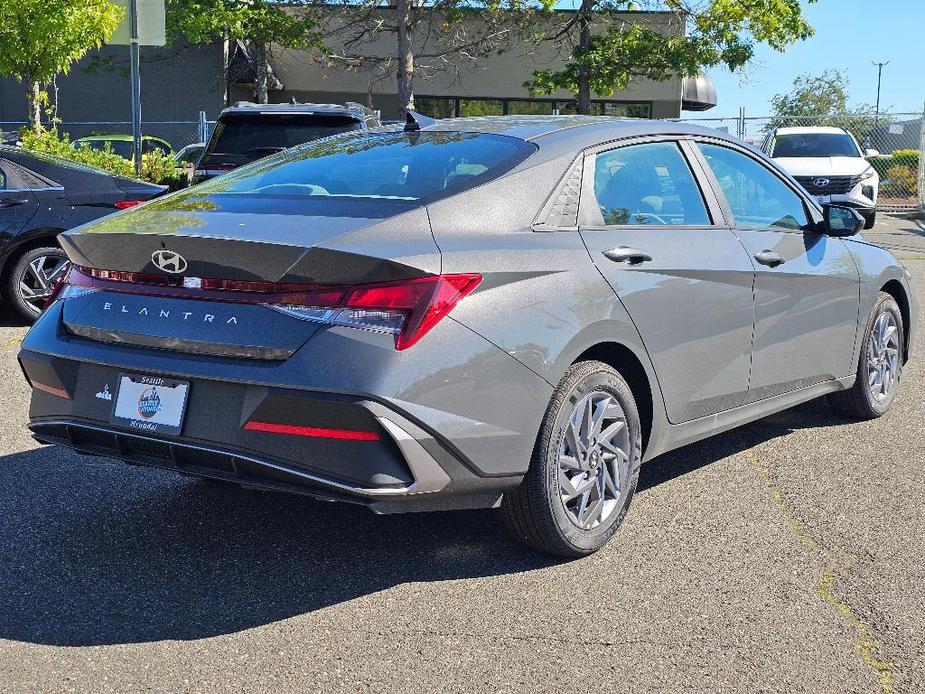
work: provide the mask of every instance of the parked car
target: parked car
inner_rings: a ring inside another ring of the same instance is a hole
[[[69,161],[8,146],[0,146],[0,288],[5,301],[27,320],[34,320],[48,299],[56,282],[64,276],[67,268],[67,257],[56,241],[56,236],[62,231],[147,200],[165,191],[163,187],[112,175],[106,172]]]
[[[131,134],[113,133],[101,133],[79,138],[73,141],[72,145],[75,149],[85,146],[102,152],[108,146],[113,153],[130,160],[134,158],[134,139]],[[160,150],[164,155],[171,155],[173,151],[172,146],[167,141],[160,138],[143,134],[141,146],[142,154]]]
[[[195,166],[205,149],[206,143],[194,143],[184,147],[178,152],[173,157],[175,163],[179,166]]]
[[[22,343],[19,359],[33,389],[29,425],[39,441],[248,486],[360,503],[382,513],[500,506],[515,537],[544,552],[575,557],[596,551],[614,534],[628,510],[643,460],[822,395],[852,417],[877,418],[891,406],[911,345],[918,309],[909,276],[891,253],[855,237],[863,219],[850,208],[819,204],[770,158],[715,131],[680,123],[583,117],[498,117],[433,121],[413,114],[405,130],[354,132],[303,145],[217,179],[61,236],[73,264],[68,282]]]
[[[879,187],[879,175],[867,160],[880,154],[874,149],[862,150],[852,134],[843,128],[818,126],[814,127],[787,127],[774,129],[764,142],[763,150],[773,158],[822,204],[835,203],[857,209],[865,220],[865,230],[874,227]]]
[[[323,104],[256,104],[248,102],[239,102],[221,112],[205,151],[198,162],[194,176],[194,182],[201,182],[266,156],[303,143],[339,133],[376,127],[380,125],[378,114],[360,104],[349,102],[343,105]]]

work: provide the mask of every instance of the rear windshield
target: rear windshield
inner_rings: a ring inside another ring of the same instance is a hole
[[[846,133],[804,133],[802,134],[788,134],[776,136],[773,148],[772,156],[777,158],[788,157],[830,157],[834,156],[857,157],[861,155],[852,137]]]
[[[366,132],[359,134],[325,139],[265,159],[197,187],[197,193],[256,194],[267,196],[311,198],[316,200],[359,199],[382,201],[428,201],[457,193],[501,176],[537,150],[534,144],[512,137],[480,133],[448,132]]]
[[[127,159],[132,159],[134,155],[134,145],[133,141],[119,140],[82,140],[77,143],[79,147],[86,147],[103,152],[108,146],[113,153]]]
[[[206,158],[218,164],[223,157],[231,156],[230,163],[241,163],[243,159],[248,161],[317,139],[340,133],[361,129],[364,124],[349,116],[344,115],[292,114],[227,114],[220,117],[206,152]]]

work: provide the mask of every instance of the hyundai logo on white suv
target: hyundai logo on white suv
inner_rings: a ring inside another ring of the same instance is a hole
[[[868,159],[879,155],[875,150],[862,151],[853,134],[843,128],[818,126],[814,127],[780,127],[771,132],[763,145],[764,152],[772,157],[822,204],[838,204],[855,208],[865,218],[865,228],[871,229],[875,222],[879,177]]]

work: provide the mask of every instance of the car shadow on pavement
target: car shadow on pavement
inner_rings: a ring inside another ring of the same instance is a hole
[[[668,481],[692,472],[723,458],[745,451],[759,444],[788,434],[796,430],[847,424],[851,421],[830,408],[823,397],[797,406],[774,415],[687,446],[661,456],[642,466],[637,491],[642,492]]]
[[[410,582],[427,582],[522,572],[551,566],[559,562],[521,549],[504,535],[496,512],[483,511],[377,516],[359,506],[318,502],[302,497],[245,490],[240,487],[197,481],[153,469],[137,469],[109,459],[85,457],[55,446],[0,457],[0,638],[67,647],[207,638],[275,622]],[[643,468],[642,490],[797,428],[832,423],[827,406],[817,404],[813,410],[774,418],[666,455]]]

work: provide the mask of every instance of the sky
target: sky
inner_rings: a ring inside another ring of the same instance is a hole
[[[843,70],[848,75],[850,103],[876,103],[877,69],[871,62],[890,62],[883,69],[881,93],[881,112],[922,112],[925,102],[925,0],[820,0],[813,4],[804,3],[806,16],[817,32],[814,37],[791,46],[783,54],[759,44],[753,63],[735,75],[721,68],[707,70],[717,89],[717,107],[699,115],[706,117],[737,116],[739,107],[744,105],[747,116],[763,116],[770,114],[770,99],[775,94],[789,91],[796,76],[803,73],[817,74],[827,69]]]

